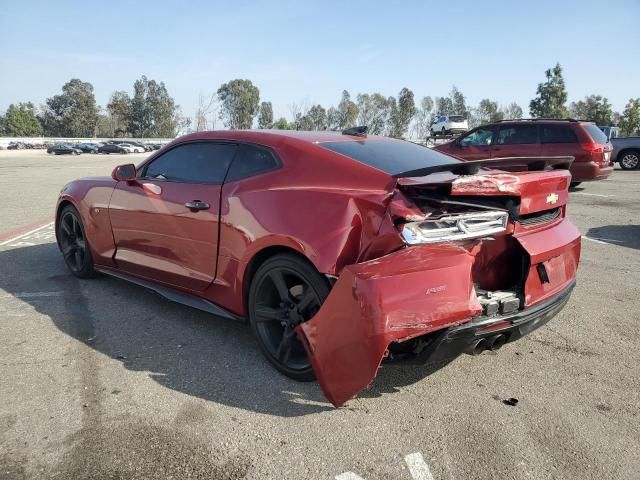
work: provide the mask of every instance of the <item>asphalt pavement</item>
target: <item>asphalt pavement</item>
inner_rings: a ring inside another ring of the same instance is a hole
[[[610,180],[584,184],[571,193],[569,214],[584,236],[578,284],[566,308],[547,325],[496,353],[460,357],[437,372],[414,366],[385,364],[373,385],[337,410],[324,399],[317,383],[299,383],[282,376],[267,364],[246,326],[166,301],[138,287],[104,276],[82,282],[69,274],[55,245],[50,220],[59,190],[68,181],[79,176],[108,175],[116,164],[141,161],[145,155],[114,155],[48,156],[44,152],[0,150],[0,479],[335,479],[639,479],[640,472],[640,172],[615,171]]]

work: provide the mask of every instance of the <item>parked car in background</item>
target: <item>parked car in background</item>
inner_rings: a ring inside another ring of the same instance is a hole
[[[132,141],[125,142],[135,147],[138,147],[144,149],[142,150],[146,152],[148,151],[152,151],[152,148],[146,144],[140,142]]]
[[[121,154],[125,154],[129,153],[129,149],[124,148],[117,144],[111,143],[107,143],[97,148],[97,153],[109,154],[114,153]]]
[[[612,158],[613,162],[619,163],[621,168],[625,170],[634,170],[640,168],[640,137],[636,136],[637,137],[613,138],[611,141],[613,147]]]
[[[93,143],[80,143],[76,145],[75,146],[75,147],[81,150],[85,153],[97,153],[98,149],[101,144]]]
[[[25,143],[23,142],[10,142],[7,147],[7,150],[20,150],[25,149],[27,148]]]
[[[74,147],[74,146],[67,143],[58,143],[47,147],[47,153],[51,153],[54,155],[79,155],[83,152],[78,148]]]
[[[582,236],[566,215],[570,177],[567,158],[523,159],[524,170],[504,176],[500,159],[466,163],[413,143],[384,137],[368,136],[360,126],[342,132],[265,131],[239,130],[200,132],[181,137],[150,156],[137,167],[130,163],[116,167],[110,176],[74,180],[62,189],[56,209],[56,239],[68,269],[77,277],[88,278],[98,271],[142,285],[170,299],[226,318],[249,322],[265,357],[282,373],[298,380],[317,380],[328,399],[338,407],[372,382],[384,359],[413,358],[418,361],[445,364],[463,352],[494,351],[542,326],[561,310],[573,292]],[[499,368],[517,368],[508,362]]]
[[[508,120],[478,127],[450,142],[434,147],[438,151],[465,160],[507,157],[562,156],[574,156],[574,161],[570,169],[572,176],[572,186],[576,186],[582,182],[608,178],[612,172],[611,154],[613,147],[603,132],[594,123],[568,119],[564,120],[554,119],[531,119],[529,120]]]
[[[605,135],[607,138],[610,142],[613,138],[617,138],[620,134],[620,132],[619,127],[609,126],[598,126]]]
[[[441,135],[446,135],[467,132],[469,128],[467,119],[461,115],[451,115],[447,116],[438,116],[435,121],[430,127],[430,132],[432,136]]]
[[[128,150],[129,153],[144,153],[145,151],[144,147],[142,147],[126,142],[122,142],[124,143],[117,144],[121,147]]]

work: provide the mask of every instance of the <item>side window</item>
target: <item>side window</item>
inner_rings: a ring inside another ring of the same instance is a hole
[[[180,145],[163,154],[146,167],[143,174],[145,178],[166,180],[180,182],[221,184],[237,149],[237,145],[233,144],[206,142],[199,142]]]
[[[538,143],[537,125],[505,125],[498,128],[496,139],[496,144],[500,145],[515,144],[534,144]]]
[[[269,171],[278,168],[279,164],[275,157],[269,150],[255,146],[243,144],[239,146],[238,154],[235,157],[227,175],[227,181],[236,180],[248,177]]]
[[[578,139],[576,135],[570,127],[563,125],[541,125],[541,141],[546,144],[553,143],[578,143]]]
[[[461,138],[459,141],[460,146],[464,147],[469,146],[484,146],[491,145],[492,138],[493,134],[493,130],[489,128],[480,128],[476,130]]]

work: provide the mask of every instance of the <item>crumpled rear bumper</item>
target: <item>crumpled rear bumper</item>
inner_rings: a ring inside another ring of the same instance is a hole
[[[502,335],[506,338],[505,343],[513,342],[530,333],[550,321],[567,303],[575,286],[575,280],[553,297],[532,307],[510,315],[499,315],[489,318],[480,317],[462,325],[442,330],[440,335],[416,356],[411,358],[411,363],[435,363],[452,359],[465,352],[469,352],[478,341]]]
[[[298,326],[298,334],[308,353],[317,379],[325,395],[335,406],[339,406],[368,386],[375,377],[391,343],[405,341],[434,332],[439,332],[439,355],[454,352],[478,335],[475,320],[481,320],[482,310],[475,293],[472,269],[475,257],[472,250],[453,244],[413,246],[371,261],[346,266],[319,312],[309,321]],[[568,219],[563,219],[559,224],[543,231],[521,236],[518,241],[530,256],[530,268],[525,286],[525,308],[511,320],[505,319],[504,328],[510,328],[510,339],[515,340],[532,328],[545,322],[562,308],[574,283],[580,249],[580,234]],[[538,276],[538,264],[545,266],[548,279],[543,283]],[[550,310],[543,309],[544,305],[554,305]]]

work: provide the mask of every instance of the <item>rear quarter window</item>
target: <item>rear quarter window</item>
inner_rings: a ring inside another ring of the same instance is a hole
[[[272,153],[272,152],[266,149],[252,145],[242,144],[239,148],[237,153],[232,163],[227,176],[226,181],[238,180],[276,169],[280,166],[279,162]]]
[[[378,169],[392,175],[427,167],[459,163],[460,161],[426,147],[405,141],[398,140],[376,139],[372,140],[366,139],[361,141],[346,141],[321,143],[320,146],[327,149],[345,156],[362,163]]]
[[[595,143],[604,144],[608,143],[607,137],[600,129],[600,128],[593,124],[582,125],[589,134]]]

